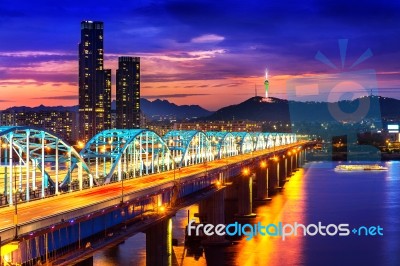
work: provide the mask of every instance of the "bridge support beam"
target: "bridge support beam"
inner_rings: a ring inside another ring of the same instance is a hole
[[[261,167],[257,168],[256,171],[256,177],[257,193],[256,200],[259,201],[268,201],[272,199],[270,198],[269,197],[269,181],[269,170],[265,162],[265,165],[261,165]]]
[[[153,226],[146,231],[146,265],[149,266],[168,265],[172,265],[172,220],[169,218],[163,220],[157,224]]]
[[[253,179],[251,174],[249,173],[242,173],[239,177],[238,199],[238,212],[236,216],[239,217],[248,218],[252,218],[256,216],[256,214],[252,212],[252,185],[253,187],[252,181]]]

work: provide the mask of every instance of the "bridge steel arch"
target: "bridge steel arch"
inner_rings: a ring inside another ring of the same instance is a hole
[[[236,142],[238,145],[238,153],[242,153],[241,154],[252,152],[254,149],[254,144],[252,136],[249,133],[245,132],[232,132],[232,135],[236,138]]]
[[[273,133],[272,133],[267,132],[263,133],[266,143],[266,148],[270,148],[274,147],[274,138]]]
[[[285,145],[286,143],[285,134],[283,133],[278,133],[277,135],[279,139],[280,143],[280,145]]]
[[[0,191],[3,190],[8,199],[8,203],[12,206],[14,201],[13,188],[18,195],[20,201],[28,201],[33,197],[39,197],[43,198],[47,195],[59,193],[59,181],[65,177],[70,175],[79,180],[81,190],[84,182],[89,183],[93,186],[93,178],[87,166],[75,149],[59,137],[51,132],[33,127],[23,126],[0,126],[0,170],[3,174],[4,179],[0,180]]]
[[[170,151],[162,138],[153,131],[145,129],[111,129],[102,131],[96,135],[85,145],[80,154],[94,174],[95,180],[102,184],[107,184],[116,178],[119,182],[123,178],[133,178],[164,171],[171,170],[174,166]]]
[[[252,132],[254,133],[250,133],[253,139],[254,147],[255,152],[257,150],[265,149],[267,144],[265,138],[264,134],[260,132]]]
[[[291,141],[291,134],[289,133],[285,133],[285,137],[286,143],[287,144],[293,143]]]
[[[210,161],[215,160],[211,151],[211,144],[205,133],[200,131],[194,130],[171,130],[164,135],[163,139],[168,146],[172,154],[173,159],[175,163],[179,165],[179,167],[186,166],[192,164],[201,163],[206,161]]]
[[[297,141],[296,134],[292,133],[291,135],[290,133],[291,139],[291,143],[295,143]]]
[[[236,155],[238,154],[237,145],[236,141],[235,143],[235,138],[232,133],[226,132],[211,131],[207,131],[206,134],[211,144],[211,151],[214,157],[215,158],[220,159]]]

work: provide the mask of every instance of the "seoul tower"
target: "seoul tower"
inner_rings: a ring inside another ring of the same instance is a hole
[[[268,98],[269,83],[268,78],[268,69],[266,69],[265,72],[265,79],[264,83],[265,89],[265,97]]]

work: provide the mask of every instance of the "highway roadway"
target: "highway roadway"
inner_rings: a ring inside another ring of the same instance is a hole
[[[114,198],[120,196],[122,191],[121,182],[117,182],[106,185],[69,193],[65,193],[52,197],[24,203],[18,205],[18,222],[19,224],[47,216],[64,213],[69,210],[87,206],[94,202],[98,202],[108,198]],[[250,153],[194,165],[184,167],[179,170],[175,169],[175,176],[173,170],[132,179],[124,180],[123,185],[124,194],[126,194],[155,185],[159,185],[165,183],[185,177],[205,172],[213,169],[225,167],[255,157],[274,152],[272,148]],[[14,226],[14,206],[0,208],[0,230]],[[301,145],[303,143],[296,143],[274,148],[276,152],[285,149]]]

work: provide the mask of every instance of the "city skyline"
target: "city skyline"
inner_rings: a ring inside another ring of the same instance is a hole
[[[242,2],[219,2],[199,1],[188,3],[181,1],[138,1],[126,5],[116,2],[95,6],[90,2],[77,4],[77,2],[62,3],[44,2],[40,5],[26,1],[21,6],[8,1],[1,7],[2,15],[1,22],[0,38],[7,41],[0,44],[0,90],[3,96],[0,102],[0,109],[19,105],[36,106],[41,104],[50,105],[76,105],[78,101],[78,57],[76,52],[79,39],[79,23],[83,20],[99,20],[105,23],[104,65],[112,70],[112,94],[115,99],[115,74],[120,56],[137,56],[142,58],[142,97],[152,100],[158,98],[168,100],[177,104],[197,104],[209,110],[215,110],[223,106],[240,102],[254,95],[255,85],[259,96],[263,94],[264,71],[267,66],[270,73],[270,96],[286,99],[286,81],[306,77],[314,80],[333,77],[338,73],[349,71],[350,67],[368,48],[374,55],[351,70],[375,69],[379,95],[397,98],[400,81],[398,68],[399,52],[399,20],[396,16],[399,10],[399,4],[392,0],[382,5],[375,1],[368,1],[356,6],[345,1],[292,3],[288,6],[282,3],[263,3],[252,1],[243,6]],[[348,39],[346,64],[342,67],[337,39]],[[331,68],[314,59],[319,50],[338,68]]]
[[[110,129],[111,125],[111,70],[104,67],[104,46],[103,42],[104,36],[104,27],[103,22],[97,21],[81,21],[81,41],[79,44],[79,135],[80,139],[87,141],[100,131]]]

